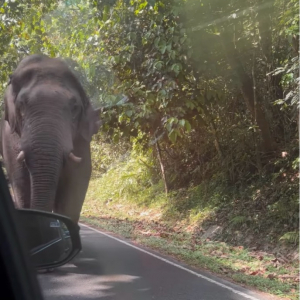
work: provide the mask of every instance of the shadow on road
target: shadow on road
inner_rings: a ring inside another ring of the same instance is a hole
[[[150,289],[146,286],[139,283],[132,284],[140,279],[140,277],[127,274],[114,274],[108,271],[108,267],[102,266],[101,262],[96,258],[90,257],[86,257],[84,252],[81,252],[72,262],[60,268],[55,269],[53,272],[39,274],[39,280],[46,300],[54,300],[62,299],[66,300],[73,299],[81,299],[85,300],[98,299],[123,299],[125,300],[140,299],[142,294]],[[148,299],[148,297],[141,297],[144,299]]]
[[[49,273],[39,274],[39,280],[46,300],[69,300],[74,299],[91,300],[95,299],[108,300],[183,300],[205,299],[208,300],[241,300],[246,299],[236,293],[232,293],[230,290],[222,288],[206,280],[201,280],[200,278],[142,252],[127,246],[108,237],[86,228],[82,228],[81,234],[83,245],[83,250],[72,262]]]

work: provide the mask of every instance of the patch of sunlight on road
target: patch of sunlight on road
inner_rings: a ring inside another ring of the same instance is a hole
[[[112,291],[114,285],[110,284],[102,283],[99,277],[86,274],[71,274],[69,273],[64,276],[54,276],[51,278],[47,277],[39,276],[39,280],[42,287],[43,293],[46,299],[54,296],[59,298],[63,296],[81,297],[84,299],[93,298],[96,296],[100,298],[103,297],[110,297],[116,295]]]
[[[112,297],[116,295],[116,287],[120,284],[130,284],[140,278],[139,276],[135,276],[124,274],[99,275],[95,274],[81,274],[77,267],[72,264],[67,264],[65,267],[52,273],[48,273],[39,275],[39,281],[42,288],[45,299],[63,299],[73,299],[72,297],[79,299],[93,299],[107,297]],[[88,261],[92,259],[86,258],[82,260]]]
[[[116,274],[112,275],[107,275],[101,276],[101,282],[125,282],[129,283],[134,281],[135,280],[139,278],[138,276],[125,275],[121,274]]]

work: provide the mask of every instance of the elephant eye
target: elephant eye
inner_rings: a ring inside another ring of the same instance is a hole
[[[78,104],[73,104],[71,110],[72,110],[72,114],[73,118],[76,118],[78,116],[80,109],[80,108]]]

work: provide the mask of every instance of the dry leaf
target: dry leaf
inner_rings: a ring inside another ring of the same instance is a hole
[[[221,267],[220,266],[220,270],[226,274],[228,274],[228,271],[225,269]]]
[[[266,277],[272,280],[276,278],[276,274],[270,274]]]
[[[254,275],[253,276],[258,274],[260,272],[257,270],[252,272],[251,271],[250,275]]]

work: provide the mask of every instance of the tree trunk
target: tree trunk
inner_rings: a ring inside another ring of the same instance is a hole
[[[213,119],[210,113],[205,106],[206,105],[204,105],[200,107],[202,108],[204,113],[208,119],[210,127],[211,127],[212,133],[214,137],[214,143],[219,156],[222,161],[223,155],[220,144],[217,130]]]
[[[167,181],[165,173],[164,165],[162,160],[161,151],[160,147],[158,142],[155,143],[158,157],[160,165],[161,170],[162,178],[164,182],[165,190],[165,192],[167,195],[169,190]]]
[[[255,116],[254,119],[254,124],[257,125],[257,95],[256,91],[257,91],[256,87],[255,72],[255,56],[254,54],[253,60],[252,73],[253,87],[254,105]],[[255,127],[254,134],[255,148],[257,164],[257,168],[259,173],[259,176],[261,176],[262,168],[260,150],[259,141],[257,134],[256,129]]]
[[[266,62],[268,66],[269,71],[271,70],[272,66],[271,67],[272,61],[272,17],[274,9],[273,5],[269,6],[268,6],[263,9],[258,9],[257,14],[258,25],[260,40],[261,49],[263,53]],[[265,2],[264,0],[259,0],[258,2],[258,6],[262,6]]]

